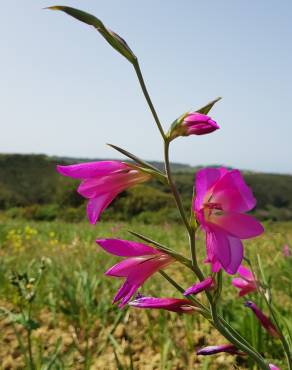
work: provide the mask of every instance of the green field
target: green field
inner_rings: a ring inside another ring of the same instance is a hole
[[[195,355],[195,349],[206,345],[227,343],[225,339],[220,337],[199,314],[181,316],[174,313],[128,308],[121,310],[111,304],[112,299],[120,284],[119,280],[104,276],[104,271],[119,259],[107,254],[95,244],[95,238],[108,237],[132,239],[127,230],[134,230],[189,256],[187,238],[182,227],[178,224],[147,225],[140,223],[120,223],[102,222],[93,227],[86,223],[36,222],[9,219],[2,216],[0,228],[1,261],[0,270],[1,329],[0,334],[0,361],[3,369],[24,369],[28,349],[27,332],[16,315],[28,306],[19,298],[18,291],[10,276],[26,272],[31,277],[38,276],[41,260],[44,264],[43,274],[35,296],[31,303],[32,333],[31,345],[35,368],[40,369],[221,369],[252,369],[254,365],[245,358],[231,355],[216,355],[204,358]],[[260,256],[266,281],[272,286],[273,303],[281,315],[283,327],[289,326],[289,313],[291,314],[292,277],[291,271],[292,257],[283,257],[282,250],[284,244],[292,244],[292,223],[265,223],[266,232],[263,236],[246,243],[246,255],[253,261]],[[280,342],[271,338],[259,326],[250,310],[243,306],[244,298],[238,298],[238,292],[230,285],[230,278],[225,274],[222,298],[222,315],[263,353],[269,361],[280,366],[281,370],[286,369],[283,351]],[[155,274],[141,289],[143,295],[181,297],[160,274]],[[185,288],[194,283],[193,278],[185,267],[176,263],[165,270]],[[204,259],[204,242],[201,234],[197,243],[200,262]],[[263,303],[254,293],[247,297],[254,300],[268,313]],[[29,292],[35,282],[29,280],[24,288]],[[14,315],[7,316],[5,309],[10,310]]]

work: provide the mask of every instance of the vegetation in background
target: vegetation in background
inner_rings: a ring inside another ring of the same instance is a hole
[[[118,260],[102,251],[95,243],[95,239],[107,236],[131,239],[127,229],[133,228],[186,255],[188,251],[187,238],[181,226],[176,223],[166,223],[154,226],[140,223],[106,222],[93,227],[86,222],[77,225],[60,222],[34,222],[1,219],[0,228],[0,304],[2,308],[0,324],[0,362],[3,369],[24,369],[26,361],[31,361],[23,355],[28,344],[26,332],[30,329],[33,362],[38,369],[96,369],[118,369],[116,360],[121,364],[120,369],[131,370],[131,362],[134,369],[232,369],[236,363],[237,369],[250,369],[247,358],[224,354],[216,355],[207,359],[195,356],[195,348],[226,341],[198,315],[181,316],[174,313],[133,309],[120,311],[117,307],[111,305],[111,300],[120,284],[119,278],[114,281],[103,275],[104,270]],[[292,258],[284,256],[282,252],[283,245],[292,243],[292,223],[266,224],[266,234],[246,243],[247,256],[255,262],[256,255],[260,255],[266,280],[273,287],[272,294],[276,307],[287,326],[292,330],[290,317],[292,286]],[[285,369],[281,345],[260,328],[251,311],[242,309],[243,299],[234,299],[238,292],[231,284],[231,277],[224,275],[224,295],[222,299],[222,315],[263,353],[267,359],[283,358],[283,363],[276,363],[281,369]],[[150,279],[140,291],[155,295],[177,296],[176,292],[158,273]],[[31,303],[22,299],[15,283],[15,277],[27,278],[26,290],[34,291],[41,266],[45,266],[35,294]],[[199,261],[203,261],[205,256],[203,235],[199,235],[198,244]],[[166,270],[180,282],[181,276],[175,263]],[[185,268],[183,277],[186,287],[194,283],[189,271]],[[29,325],[20,319],[22,310],[26,313],[30,304],[31,309]],[[17,316],[11,317],[3,314],[3,307]],[[23,340],[22,349],[17,337],[18,332]]]
[[[57,218],[70,222],[78,222],[85,219],[84,200],[75,192],[79,182],[58,175],[56,171],[56,164],[72,163],[76,159],[50,157],[43,155],[33,155],[1,154],[0,159],[0,210],[5,211],[12,218],[21,217],[26,219],[51,221]],[[156,222],[163,222],[167,214],[171,222],[179,219],[173,200],[167,186],[153,180],[146,185],[142,185],[124,192],[109,208],[103,216],[110,220],[125,221],[134,217],[141,221],[149,223],[151,217]],[[271,174],[245,172],[244,177],[248,185],[252,188],[257,200],[257,206],[253,213],[262,220],[270,220],[279,221],[292,220],[292,176]],[[194,174],[191,170],[197,170],[185,165],[175,164],[173,168],[178,189],[181,193],[184,204],[188,209],[193,189]]]

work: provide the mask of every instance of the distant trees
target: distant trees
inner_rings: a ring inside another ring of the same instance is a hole
[[[40,220],[51,220],[59,217],[69,221],[79,221],[84,218],[84,200],[76,191],[79,182],[60,176],[55,169],[56,163],[68,163],[68,160],[56,159],[42,155],[1,154],[0,159],[0,210],[6,210],[11,216],[18,217],[18,216]],[[151,217],[155,217],[159,223],[169,214],[174,222],[177,218],[177,213],[167,187],[155,180],[149,183],[135,187],[121,194],[105,214],[105,218],[125,220],[135,217],[147,222]],[[292,176],[260,173],[248,173],[244,176],[247,183],[252,188],[257,200],[257,206],[255,212],[260,219],[287,220],[292,220]],[[177,186],[182,195],[185,208],[189,207],[189,201],[193,193],[194,174],[187,166],[184,171],[182,166],[178,166],[175,175]]]

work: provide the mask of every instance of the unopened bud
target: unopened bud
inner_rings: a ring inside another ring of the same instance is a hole
[[[170,141],[177,137],[181,136],[198,135],[204,135],[212,132],[220,128],[217,123],[208,116],[204,114],[196,112],[190,112],[183,115],[174,122],[171,127],[168,134]]]

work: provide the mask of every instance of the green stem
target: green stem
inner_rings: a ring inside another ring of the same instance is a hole
[[[270,370],[270,369],[269,365],[265,362],[264,358],[255,350],[250,347],[252,346],[247,345],[242,341],[240,340],[227,329],[221,321],[217,313],[216,304],[211,302],[210,303],[211,311],[214,324],[218,331],[233,344],[239,349],[250,356],[258,364],[261,369],[266,370]]]
[[[189,242],[192,260],[192,265],[196,275],[200,281],[203,281],[205,279],[204,275],[199,266],[197,261],[196,252],[196,247],[195,242],[196,244],[195,235],[195,229],[191,228],[191,229],[189,232]]]
[[[28,348],[29,358],[30,366],[31,370],[33,370],[35,369],[33,357],[32,350],[31,333],[31,329],[27,329],[27,334]],[[31,305],[29,302],[28,311],[28,322],[30,322],[31,318]]]
[[[185,213],[180,196],[178,192],[172,176],[169,159],[169,146],[170,142],[166,139],[164,142],[164,150],[165,168],[169,186],[174,197],[177,207],[179,211],[184,224],[189,234],[191,232],[191,228]]]
[[[271,303],[269,301],[266,296],[260,283],[259,282],[256,278],[255,269],[254,271],[253,265],[249,259],[248,263],[252,273],[254,275],[255,279],[256,286],[259,293],[263,298],[266,304],[267,305],[276,327],[279,334],[283,349],[285,353],[289,370],[292,370],[292,362],[291,353],[288,342],[287,341],[282,331]],[[265,278],[264,271],[262,267],[261,260],[259,255],[257,255],[258,265],[265,285],[267,286],[267,283]],[[271,293],[270,292],[269,288],[267,288],[269,293]]]
[[[260,292],[266,303],[269,309],[271,315],[273,319],[280,337],[281,342],[285,353],[288,365],[288,369],[291,370],[292,370],[292,361],[291,354],[288,342],[287,342],[285,337],[283,334],[272,306],[269,302],[264,293],[260,288]]]
[[[147,90],[146,85],[144,81],[138,61],[137,59],[133,65],[142,89],[143,93],[145,97],[149,107],[151,111],[157,126],[163,139],[165,140],[166,138],[166,136],[163,129],[158,116],[155,109],[150,97],[150,96]]]
[[[28,348],[29,357],[30,367],[32,370],[35,369],[33,359],[32,349],[31,336],[31,331],[29,330],[27,330],[27,334]]]
[[[16,326],[12,321],[12,326],[18,342],[21,352],[24,358],[25,362],[28,367],[30,366],[30,361],[27,356],[27,352],[22,340],[22,339],[19,333],[16,328]]]

